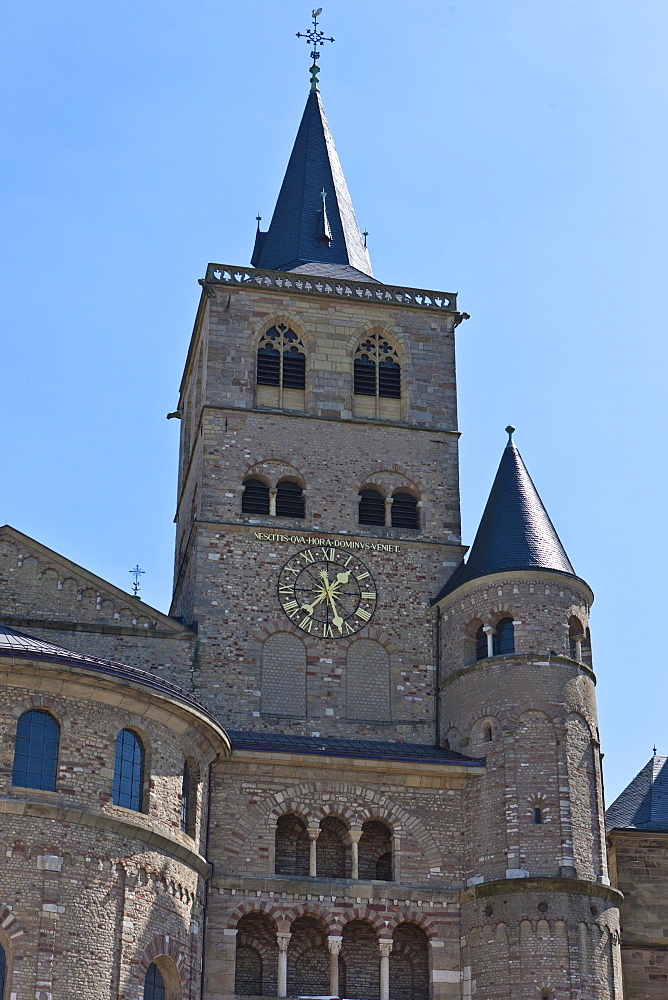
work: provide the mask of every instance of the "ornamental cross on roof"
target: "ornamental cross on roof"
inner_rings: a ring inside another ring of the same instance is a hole
[[[318,78],[319,70],[318,61],[320,54],[318,47],[322,47],[325,41],[333,42],[336,40],[332,37],[325,37],[323,32],[319,30],[318,23],[318,18],[322,11],[322,7],[312,11],[313,27],[305,33],[296,32],[296,37],[301,38],[305,38],[313,47],[310,54],[313,60],[312,66],[310,67],[311,77],[311,90],[318,91]]]

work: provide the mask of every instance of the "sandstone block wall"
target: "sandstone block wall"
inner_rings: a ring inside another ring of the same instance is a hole
[[[612,882],[625,894],[620,914],[625,995],[626,1000],[663,1000],[668,994],[668,896],[664,888],[668,885],[668,833],[629,831],[610,831]]]

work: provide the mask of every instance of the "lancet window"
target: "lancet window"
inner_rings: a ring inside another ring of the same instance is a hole
[[[359,344],[354,360],[354,407],[356,416],[378,417],[388,419],[401,419],[401,367],[397,351],[380,333],[372,333]]]
[[[294,410],[304,410],[306,355],[305,348],[297,334],[285,324],[278,323],[265,332],[260,342],[257,353],[256,397],[257,405]]]

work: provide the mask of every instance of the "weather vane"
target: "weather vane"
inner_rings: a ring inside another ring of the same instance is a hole
[[[312,11],[313,27],[306,33],[296,33],[296,37],[301,38],[305,38],[313,47],[310,54],[313,60],[312,66],[310,67],[311,77],[311,90],[318,91],[318,76],[319,70],[318,61],[320,54],[318,47],[322,47],[325,41],[332,42],[336,40],[332,37],[325,37],[323,32],[318,29],[318,18],[322,11],[322,7]]]
[[[134,568],[129,571],[135,578],[133,585],[133,593],[135,597],[138,597],[140,586],[140,576],[145,574],[144,570],[140,569],[138,563]]]

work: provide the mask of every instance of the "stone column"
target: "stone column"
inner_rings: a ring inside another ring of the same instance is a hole
[[[380,1000],[389,1000],[390,993],[389,992],[390,987],[389,980],[389,958],[393,945],[393,941],[384,939],[379,940],[380,960]]]
[[[339,966],[338,961],[342,946],[342,936],[330,935],[327,939],[329,954],[330,967],[329,974],[329,988],[331,996],[338,996],[339,992]]]
[[[270,488],[269,493],[269,512],[270,516],[275,516],[276,512],[276,504],[277,488]]]
[[[362,830],[350,830],[349,833],[351,848],[351,879],[359,879],[359,844],[362,834]]]
[[[287,997],[287,980],[288,948],[291,935],[289,932],[277,932],[278,956],[278,974],[277,997]]]
[[[391,514],[393,501],[392,497],[385,497],[385,527],[392,527]]]
[[[310,840],[309,867],[309,876],[313,877],[317,877],[317,852],[316,843],[320,833],[320,827],[308,827],[308,835]]]
[[[487,656],[491,658],[494,654],[493,649],[493,637],[496,633],[496,631],[492,626],[488,625],[483,625],[483,631],[486,635],[487,639]]]

